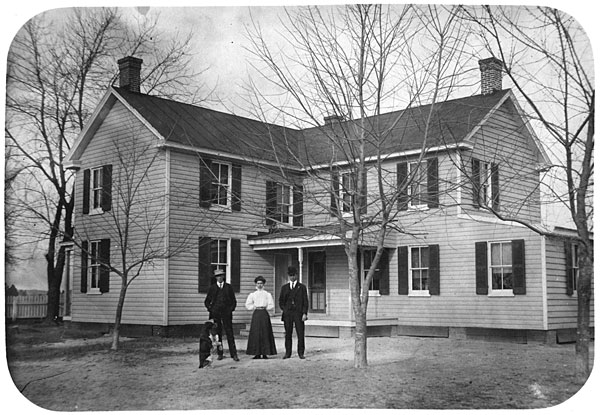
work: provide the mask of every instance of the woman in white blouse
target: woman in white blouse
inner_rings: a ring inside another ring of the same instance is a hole
[[[254,311],[252,317],[246,352],[249,355],[254,355],[254,359],[267,359],[269,355],[275,355],[277,354],[269,312],[274,310],[275,305],[272,295],[263,288],[266,281],[262,276],[257,276],[254,281],[256,285],[256,291],[249,294],[245,304],[246,309]]]

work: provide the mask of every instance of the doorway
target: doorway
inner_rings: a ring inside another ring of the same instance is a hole
[[[308,276],[308,285],[310,309],[311,312],[322,313],[326,313],[326,258],[325,251],[314,251],[308,253],[308,261],[309,265]]]

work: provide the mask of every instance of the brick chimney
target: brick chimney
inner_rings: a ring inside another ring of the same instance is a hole
[[[140,92],[141,75],[141,68],[143,60],[132,56],[128,56],[117,61],[120,73],[120,81],[119,86],[128,90],[131,92]]]
[[[324,117],[324,125],[330,125],[339,124],[339,123],[344,121],[344,117],[340,115],[329,115]]]
[[[481,74],[481,94],[484,95],[490,94],[496,91],[502,90],[502,74],[503,62],[495,57],[480,60],[479,63]]]

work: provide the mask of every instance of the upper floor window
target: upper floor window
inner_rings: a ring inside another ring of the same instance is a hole
[[[367,176],[365,168],[363,175],[362,191],[358,189],[357,174],[354,172],[333,172],[331,177],[332,183],[331,201],[330,206],[332,215],[336,215],[339,208],[342,215],[352,215],[355,195],[360,205],[360,213],[367,213]]]
[[[484,207],[492,209],[498,209],[500,201],[500,188],[499,183],[500,177],[498,164],[494,163],[486,162],[473,158],[471,162],[472,171],[473,199],[473,203],[475,207]]]
[[[302,226],[303,220],[303,197],[302,193],[303,189],[301,185],[292,185],[270,181],[266,181],[266,218],[267,225],[272,225],[276,223],[281,223],[296,226]]]
[[[425,160],[409,162],[401,162],[396,165],[398,200],[398,210],[406,210],[410,208],[435,208],[439,206],[439,192],[438,161],[437,157]]]
[[[351,172],[340,173],[340,188],[338,196],[341,202],[342,212],[345,213],[352,213],[352,194],[356,186],[354,176]]]
[[[241,166],[231,163],[206,159],[200,159],[200,206],[205,207],[218,206],[235,211],[241,211]]]
[[[83,173],[83,214],[97,214],[111,210],[112,200],[112,165],[105,165],[91,169],[85,169]]]
[[[413,162],[409,164],[409,171],[410,183],[408,188],[409,200],[409,206],[414,207],[423,207],[427,205],[427,179],[426,164],[423,162]]]

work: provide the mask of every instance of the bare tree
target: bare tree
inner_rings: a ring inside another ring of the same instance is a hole
[[[134,23],[124,20],[116,9],[97,9],[74,9],[42,14],[27,22],[15,38],[8,57],[6,139],[14,154],[23,160],[23,166],[29,178],[27,192],[23,192],[20,202],[27,213],[20,218],[24,226],[28,225],[33,234],[40,235],[47,243],[46,252],[48,291],[48,320],[57,319],[59,310],[59,294],[65,260],[65,247],[59,244],[64,240],[71,240],[73,233],[73,210],[72,173],[64,168],[64,159],[75,138],[84,127],[101,95],[117,76],[116,58],[135,54],[147,60],[143,85],[155,94],[180,99],[184,97],[195,103],[199,100],[201,85],[194,87],[193,81],[198,74],[191,69],[190,36],[182,40],[168,39],[157,29],[156,19],[140,19]],[[39,227],[47,229],[40,233]]]
[[[576,367],[578,375],[583,382],[590,374],[589,358],[591,285],[593,276],[593,243],[591,237],[593,226],[593,170],[595,99],[591,45],[583,29],[574,18],[556,9],[540,7],[485,7],[481,8],[463,8],[463,15],[470,24],[474,23],[480,36],[489,52],[499,57],[505,64],[503,69],[526,104],[525,113],[533,125],[539,127],[547,139],[546,143],[553,157],[554,164],[549,174],[553,177],[552,186],[545,189],[554,201],[567,209],[577,231],[579,273],[577,280],[578,317],[576,351]],[[500,219],[513,220],[515,219],[494,211]]]
[[[361,368],[367,367],[367,311],[370,287],[382,257],[387,254],[384,245],[386,235],[393,230],[403,232],[412,217],[398,217],[398,203],[408,203],[410,196],[403,189],[422,180],[417,174],[408,175],[401,186],[396,186],[396,172],[388,170],[385,163],[392,139],[392,131],[404,113],[399,111],[383,125],[377,116],[390,109],[407,108],[422,101],[430,103],[450,96],[460,77],[461,63],[462,39],[454,14],[432,7],[358,5],[335,8],[308,7],[296,12],[288,12],[283,25],[287,30],[279,50],[267,42],[262,28],[255,24],[250,30],[251,51],[265,67],[255,66],[284,98],[282,102],[275,102],[273,97],[251,85],[249,96],[257,116],[263,119],[273,112],[269,105],[273,104],[280,113],[278,121],[294,126],[312,126],[320,138],[321,148],[313,140],[310,145],[291,141],[287,143],[296,164],[306,172],[304,198],[322,209],[338,225],[332,233],[343,241],[347,259],[352,308],[356,324],[354,358],[354,367]],[[357,255],[365,244],[377,247],[368,271],[361,273]],[[428,149],[428,119],[434,109],[433,104],[424,116],[426,129],[421,132],[421,159]],[[403,138],[394,137],[394,145],[401,146]],[[367,177],[376,177],[367,188]]]

